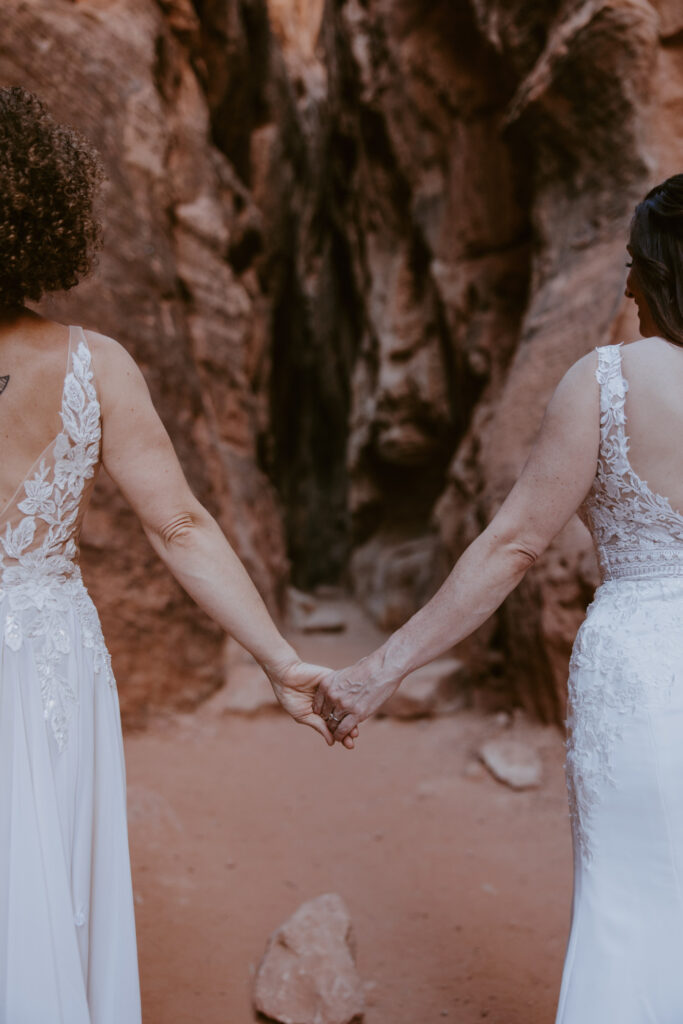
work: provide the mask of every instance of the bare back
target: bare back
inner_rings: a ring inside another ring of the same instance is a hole
[[[14,325],[0,326],[0,375],[10,378],[0,397],[0,440],[2,455],[0,459],[0,509],[4,509],[28,475],[29,471],[38,458],[54,439],[62,427],[60,416],[62,392],[66,375],[70,333],[67,327],[50,321],[23,318]]]
[[[666,498],[674,510],[683,514],[683,349],[660,338],[647,338],[622,348],[623,374],[629,385],[625,403],[626,429],[630,444],[628,456],[633,470],[648,486],[650,490]]]

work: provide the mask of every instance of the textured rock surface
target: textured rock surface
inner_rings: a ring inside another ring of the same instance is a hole
[[[530,5],[489,2],[420,4],[406,0],[349,1],[335,7],[331,87],[352,145],[348,217],[358,243],[353,253],[354,278],[365,283],[360,353],[355,367],[349,454],[355,550],[352,565],[357,591],[377,620],[392,627],[422,601],[444,572],[437,541],[452,560],[491,516],[518,474],[554,385],[571,362],[597,344],[611,340],[623,293],[623,239],[632,207],[654,170],[652,143],[646,135],[655,66],[670,53],[659,45],[655,10],[642,2]],[[507,660],[506,693],[548,719],[560,719],[569,644],[595,580],[585,532],[574,522],[493,623],[469,646],[473,665],[492,644],[502,649]],[[424,549],[411,573],[402,572],[406,550]]]
[[[355,953],[351,918],[341,898],[335,894],[326,894],[303,904],[271,937],[256,975],[254,987],[254,1004],[256,1009],[270,1019],[286,1024],[359,1024],[363,1017],[364,1002],[362,985],[355,966]]]
[[[516,790],[540,787],[542,780],[542,763],[538,754],[533,748],[513,736],[502,735],[486,741],[479,751],[480,758],[496,779]]]
[[[218,517],[264,594],[274,606],[287,569],[278,509],[272,489],[256,464],[256,443],[267,422],[267,321],[264,297],[243,242],[260,217],[229,161],[210,142],[208,106],[201,84],[200,25],[191,3],[172,2],[35,0],[5,4],[0,52],[1,84],[20,82],[46,98],[56,115],[84,130],[102,152],[109,177],[103,208],[106,247],[93,279],[46,307],[56,318],[86,325],[120,339],[139,361],[195,491]],[[132,724],[141,721],[150,705],[192,703],[220,683],[220,632],[184,597],[151,551],[133,517],[108,481],[101,481],[83,536],[85,575],[101,613],[119,679],[124,718]]]
[[[105,206],[106,250],[93,280],[49,307],[62,319],[93,326],[121,339],[139,360],[195,490],[220,520],[273,607],[283,595],[291,559],[293,581],[303,587],[348,578],[375,621],[393,629],[430,595],[453,560],[496,510],[522,465],[553,386],[572,361],[598,343],[637,336],[623,301],[623,242],[633,204],[651,181],[683,167],[683,24],[676,0],[555,0],[547,4],[438,0],[137,0],[8,0],[0,43],[0,83],[20,81],[45,96],[58,115],[80,126],[102,150],[110,175]],[[115,656],[125,717],[134,723],[158,703],[189,704],[208,692],[222,679],[219,632],[185,599],[149,550],[130,512],[104,480],[85,530],[85,569]],[[561,720],[569,645],[595,583],[595,564],[584,529],[573,520],[492,623],[458,652],[493,692],[493,704],[520,703],[546,720]]]
[[[381,708],[381,715],[404,719],[411,719],[451,713],[462,709],[466,705],[467,691],[466,687],[467,677],[466,666],[458,658],[441,658],[408,675],[397,691]]]
[[[227,637],[223,650],[224,680],[226,684],[209,699],[207,710],[219,714],[239,714],[251,716],[266,712],[277,712],[281,709],[267,676],[255,660],[239,644]]]
[[[533,142],[533,191],[529,206],[534,235],[529,294],[515,354],[503,384],[481,408],[451,467],[449,488],[438,514],[444,533],[457,550],[457,522],[473,500],[484,515],[492,513],[522,465],[549,395],[566,366],[593,346],[611,341],[622,301],[625,230],[635,201],[645,189],[651,169],[645,133],[653,69],[657,56],[657,20],[648,3],[563,5],[549,26],[542,49],[529,61],[523,43],[523,5],[505,21],[480,8],[480,20],[493,45],[522,71],[505,117]],[[594,580],[592,556],[585,560],[589,540],[574,520],[506,605],[502,615],[502,637],[519,699],[547,718],[561,717],[568,650]],[[617,146],[621,157],[615,164],[613,154]]]

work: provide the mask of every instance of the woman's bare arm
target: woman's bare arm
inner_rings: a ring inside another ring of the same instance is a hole
[[[256,588],[215,520],[192,494],[167,433],[153,405],[142,373],[123,347],[111,339],[88,332],[102,413],[102,462],[137,515],[152,546],[181,585],[199,606],[251,653],[267,673],[280,700],[294,718],[317,729],[329,743],[333,741],[322,720],[311,712],[312,693],[326,670],[302,665],[294,649],[280,634]]]
[[[346,715],[334,735],[340,740],[385,702],[405,676],[463,640],[494,613],[582,502],[594,481],[599,447],[599,389],[595,378],[596,356],[593,352],[574,365],[564,377],[549,404],[536,442],[520,478],[486,530],[467,548],[436,595],[376,651],[352,667],[330,675],[321,684],[313,706],[325,719],[334,708],[337,716]]]

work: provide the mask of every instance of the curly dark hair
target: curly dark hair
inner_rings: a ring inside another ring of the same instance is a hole
[[[89,142],[73,129],[54,120],[44,105],[35,95],[20,87],[0,88],[0,307],[21,305],[27,300],[38,301],[44,293],[70,289],[91,270],[96,252],[101,243],[101,227],[93,212],[93,204],[104,175],[99,155]]]
[[[683,346],[683,174],[676,174],[651,189],[635,209],[630,230],[629,248],[638,280],[648,304],[653,319],[664,338]]]

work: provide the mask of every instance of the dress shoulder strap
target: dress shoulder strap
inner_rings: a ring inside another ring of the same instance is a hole
[[[70,327],[70,353],[64,387],[61,416],[64,429],[73,443],[99,440],[100,432],[100,410],[92,367],[92,358],[84,330],[80,327]]]
[[[84,329],[80,327],[71,328],[73,337],[71,351],[70,371],[84,390],[89,399],[93,400],[97,398],[92,367],[92,358]]]
[[[624,467],[613,465],[613,469],[628,468],[627,456],[628,444],[626,429],[625,401],[628,388],[628,383],[623,375],[622,366],[621,343],[617,345],[603,346],[597,348],[598,360],[596,375],[600,390],[600,418],[601,450],[609,443],[612,456],[614,443],[623,456]]]

